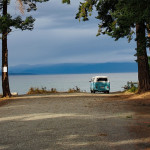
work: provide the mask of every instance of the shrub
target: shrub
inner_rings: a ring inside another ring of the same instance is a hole
[[[138,91],[138,88],[134,86],[133,86],[129,89],[127,90],[130,92],[134,92],[134,93]]]
[[[45,88],[47,87],[42,87],[41,89],[37,88],[35,88],[31,87],[27,93],[28,95],[33,94],[42,94],[53,93],[57,93],[57,90],[55,88],[51,88],[51,90],[50,91]]]
[[[127,85],[124,86],[125,91],[129,92],[133,92],[134,93],[138,92],[138,82],[127,82]]]
[[[50,94],[51,93],[57,93],[57,92],[56,88],[51,88]]]
[[[57,89],[55,88],[51,88],[51,90],[47,90],[46,87],[44,87],[40,88],[42,89],[38,88],[31,87],[27,93],[28,95],[33,94],[43,94],[54,93],[58,93]],[[71,93],[76,93],[81,92],[79,87],[76,86],[75,88],[71,88],[66,92]]]
[[[79,87],[76,86],[75,88],[70,88],[68,91],[68,93],[74,93],[81,92]]]

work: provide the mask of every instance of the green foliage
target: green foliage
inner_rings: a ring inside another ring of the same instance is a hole
[[[8,33],[11,32],[11,27],[12,27],[23,30],[32,30],[33,28],[33,22],[36,20],[34,19],[30,16],[28,17],[24,20],[22,20],[20,16],[16,17],[17,18],[12,19],[12,15],[11,17],[10,14],[7,14],[7,16],[0,16],[0,25],[1,23],[0,31],[3,32],[1,31],[7,30]]]
[[[86,0],[82,3],[80,3],[79,10],[76,16],[80,21],[81,17],[83,21],[87,21],[91,13],[92,10],[93,12],[93,7],[95,7],[98,14],[96,18],[100,20],[99,25],[99,29],[97,35],[98,36],[102,34],[106,34],[114,38],[117,40],[120,38],[127,37],[127,38],[129,42],[133,39],[133,35],[135,32],[135,26],[137,23],[144,22],[146,26],[150,24],[150,1],[148,0],[142,0],[144,1],[138,0],[129,0],[131,1],[123,0]],[[146,37],[147,45],[147,46],[150,45],[150,41],[149,37]],[[145,26],[145,29],[148,31],[149,28]]]
[[[50,1],[48,0],[31,0],[33,1],[29,0],[22,0],[23,3],[28,6],[27,11],[28,12],[33,11],[31,10],[36,11],[37,9],[36,3],[39,2],[40,3]]]
[[[127,85],[124,86],[125,91],[134,93],[138,92],[138,82],[127,82]]]
[[[62,3],[65,3],[70,4],[70,0],[62,0]]]
[[[85,21],[89,20],[88,17],[89,16],[91,16],[91,12],[93,11],[93,6],[95,3],[95,1],[93,0],[88,0],[84,2],[85,3],[80,2],[79,10],[77,14],[76,15],[76,19],[79,19],[79,21],[81,17],[83,21]]]
[[[148,60],[149,66],[150,64],[150,57],[149,55]]]
[[[26,17],[24,20],[20,17],[22,16],[18,16],[14,18],[12,18],[14,17],[10,15],[12,14],[7,13],[7,15],[4,15],[2,12],[3,8],[3,4],[4,0],[1,0],[0,3],[0,34],[4,33],[3,32],[3,31],[7,31],[7,35],[10,31],[11,33],[12,27],[13,27],[17,29],[24,30],[32,30],[33,28],[33,24],[35,20],[35,19],[31,17],[33,16]],[[22,0],[22,2],[27,6],[26,8],[28,9],[25,9],[29,12],[33,10],[33,11],[37,10],[36,3],[38,2],[42,3],[43,2],[49,1],[47,0],[31,0],[33,1],[27,0]],[[7,3],[8,6],[10,4],[10,0],[8,0]]]
[[[128,90],[129,92],[134,93],[138,92],[138,88],[134,86],[133,86],[129,89]]]
[[[97,17],[96,17],[99,21],[99,27],[97,35],[98,36],[102,34],[106,34],[110,36],[116,40],[126,37],[127,38],[129,42],[134,38],[133,34],[137,33],[136,34],[136,36],[135,40],[137,44],[136,52],[137,60],[139,67],[138,66],[139,84],[142,86],[139,86],[139,92],[146,91],[150,89],[150,84],[149,80],[150,76],[149,72],[146,47],[150,47],[150,0],[97,0],[84,0],[84,1],[80,3],[78,12],[76,15],[76,19],[86,21],[88,20],[91,13],[94,9],[95,8],[97,12]],[[148,82],[145,82],[143,86],[142,78],[143,79]],[[144,70],[143,74],[142,70]]]

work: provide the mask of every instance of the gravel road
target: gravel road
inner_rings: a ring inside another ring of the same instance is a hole
[[[20,97],[10,100],[6,100],[0,103],[0,150],[150,150],[150,105],[139,101],[134,101],[122,100],[119,95],[115,95],[111,94],[107,95],[103,94],[98,94],[79,93],[75,94],[55,94],[44,96],[36,96]]]

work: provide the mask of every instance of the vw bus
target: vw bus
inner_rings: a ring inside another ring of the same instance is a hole
[[[100,92],[109,93],[110,89],[110,83],[107,76],[95,76],[94,78],[93,76],[90,82],[90,89],[91,93]]]

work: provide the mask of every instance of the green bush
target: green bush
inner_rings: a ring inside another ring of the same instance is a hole
[[[136,93],[138,91],[138,87],[136,87],[133,85],[132,84],[131,88],[128,89],[129,93],[130,92]]]

